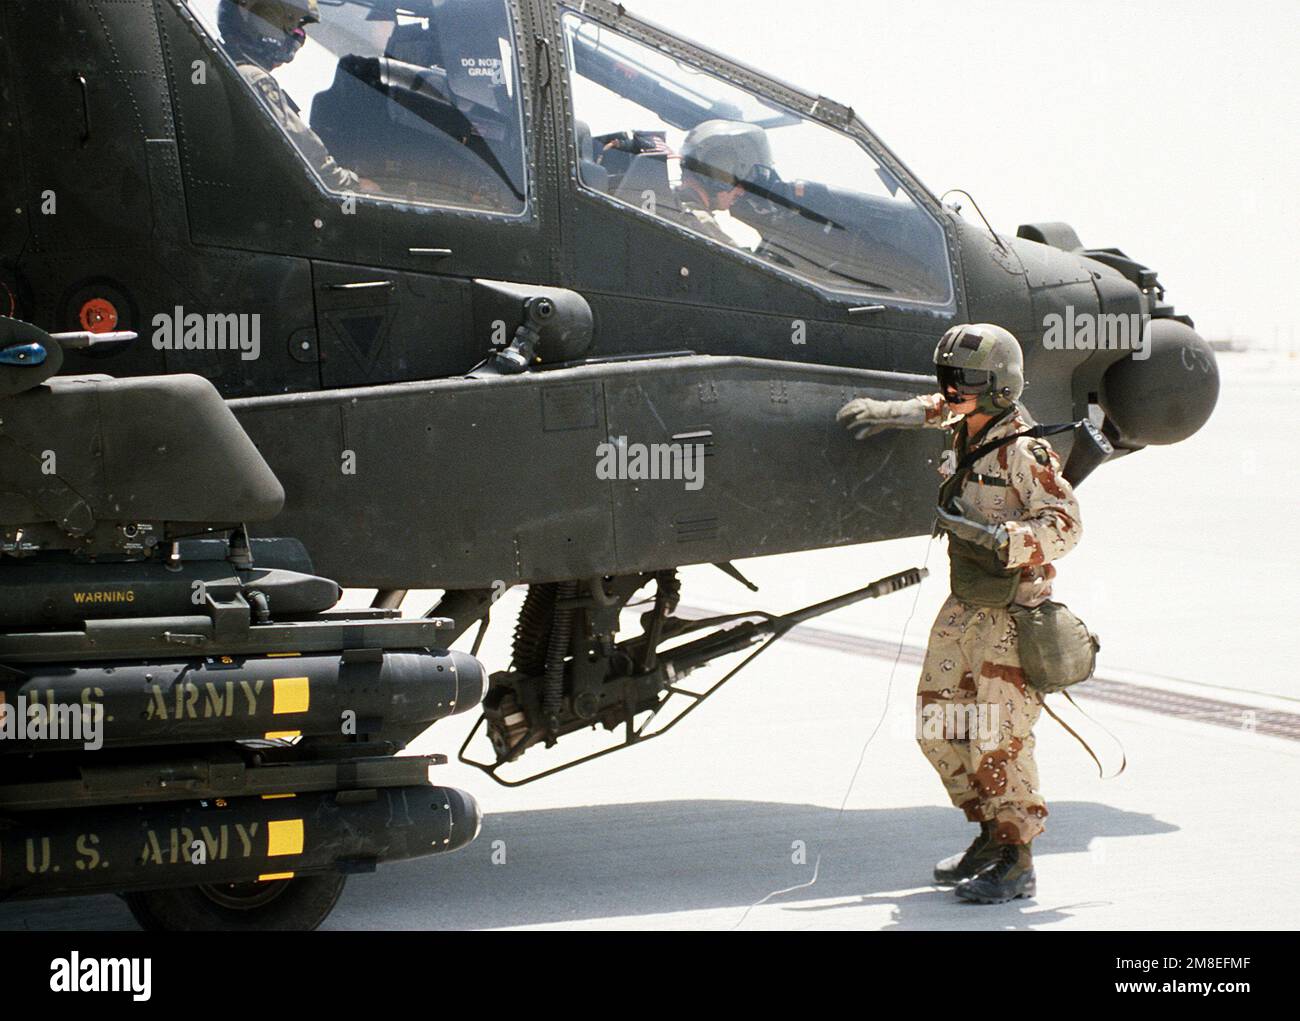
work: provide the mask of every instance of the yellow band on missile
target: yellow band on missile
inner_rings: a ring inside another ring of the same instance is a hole
[[[273,678],[273,713],[277,715],[292,713],[299,713],[308,711],[310,703],[310,691],[309,678],[305,676]]]
[[[290,819],[288,820],[274,820],[267,823],[268,843],[267,856],[297,855],[302,853],[304,844],[304,825],[302,819]]]

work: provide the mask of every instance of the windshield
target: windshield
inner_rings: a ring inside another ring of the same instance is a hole
[[[525,210],[526,184],[521,102],[511,25],[505,0],[186,0],[321,182],[331,191],[516,214]]]
[[[941,226],[856,139],[782,107],[693,66],[570,12],[563,19],[569,63],[579,181],[588,188],[832,290],[946,305],[952,297],[946,245]]]

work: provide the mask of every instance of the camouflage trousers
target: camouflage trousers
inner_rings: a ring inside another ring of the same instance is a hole
[[[970,606],[950,596],[940,611],[931,631],[919,685],[918,744],[943,781],[950,799],[972,822],[994,821],[996,841],[1016,845],[1030,842],[1042,832],[1048,811],[1040,793],[1032,729],[1041,712],[1041,698],[1026,682],[1021,668],[1014,622],[1007,609]]]

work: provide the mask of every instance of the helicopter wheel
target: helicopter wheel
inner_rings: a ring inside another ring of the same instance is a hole
[[[123,894],[123,898],[136,921],[145,931],[310,931],[316,929],[334,908],[347,879],[342,873],[277,880],[214,884],[193,887]]]

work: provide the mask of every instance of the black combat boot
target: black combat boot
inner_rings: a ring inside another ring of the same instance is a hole
[[[965,852],[945,858],[936,865],[933,874],[935,883],[939,885],[953,885],[964,879],[975,876],[983,867],[996,861],[997,847],[993,842],[994,830],[994,823],[986,821],[981,823],[980,832]]]
[[[1036,892],[1036,879],[1033,867],[1031,848],[1029,844],[1019,845],[1005,844],[994,846],[995,859],[974,876],[963,880],[956,885],[955,892],[958,897],[971,902],[985,904],[994,904],[1007,902],[1017,898],[1033,897]]]

